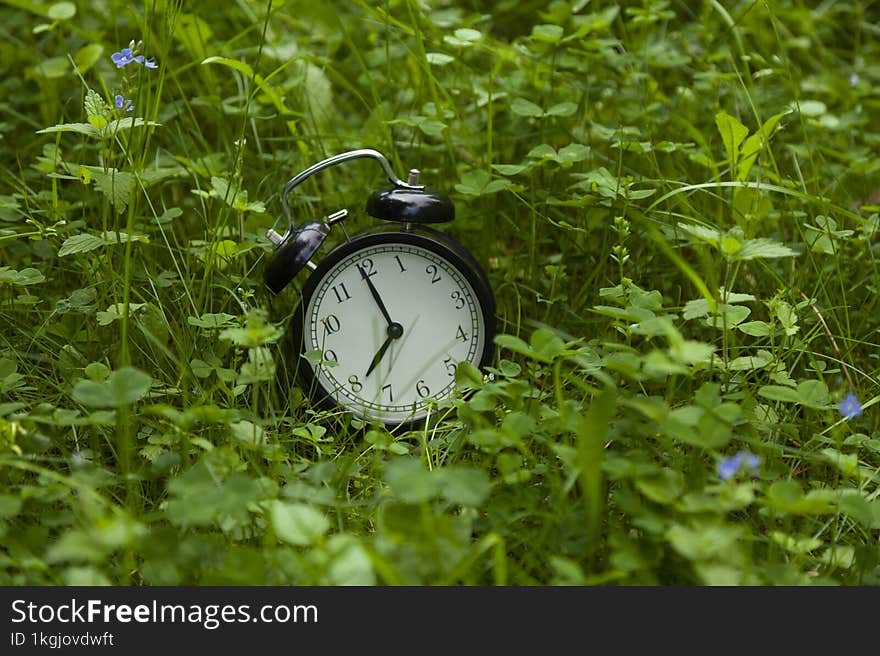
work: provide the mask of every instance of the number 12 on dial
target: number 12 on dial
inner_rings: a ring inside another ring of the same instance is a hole
[[[462,360],[481,368],[492,360],[495,306],[491,288],[482,269],[463,247],[446,235],[423,227],[419,232],[395,231],[369,233],[342,244],[328,254],[307,281],[293,321],[293,337],[299,355],[315,350],[322,353],[321,363],[315,364],[300,356],[299,371],[324,402],[345,408],[358,417],[395,426],[417,422],[426,416],[430,404],[448,399],[455,391],[455,369]]]

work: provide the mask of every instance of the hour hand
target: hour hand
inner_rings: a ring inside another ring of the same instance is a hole
[[[393,340],[400,338],[403,334],[403,328],[399,323],[393,322],[389,324],[387,331],[387,337],[373,358],[365,375],[365,377],[369,375],[379,363]]]
[[[394,323],[391,318],[376,288],[370,279],[369,276],[361,265],[357,264],[358,271],[360,272],[362,278],[366,282],[371,294],[378,306],[389,327]]]
[[[365,376],[369,376],[369,375],[379,363],[390,345],[394,338],[390,336],[388,336],[379,349],[373,358],[368,368]]]

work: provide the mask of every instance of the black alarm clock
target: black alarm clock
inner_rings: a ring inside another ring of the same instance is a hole
[[[276,295],[305,267],[311,271],[293,313],[286,351],[304,388],[311,391],[323,405],[344,409],[367,422],[380,422],[391,428],[422,422],[430,410],[456,394],[455,370],[463,360],[480,369],[490,363],[494,351],[495,303],[492,288],[481,266],[461,243],[428,225],[452,221],[456,212],[449,197],[420,185],[418,170],[411,170],[407,182],[397,178],[383,154],[369,148],[342,153],[317,163],[290,179],[282,193],[282,203],[289,225],[285,235],[270,229],[267,236],[276,248],[265,269],[265,285]],[[287,199],[295,187],[321,170],[359,158],[372,158],[380,164],[392,186],[371,193],[366,204],[366,213],[384,222],[374,229],[346,238],[316,264],[311,261],[334,226],[345,222],[349,211],[342,209],[319,221],[295,227]]]

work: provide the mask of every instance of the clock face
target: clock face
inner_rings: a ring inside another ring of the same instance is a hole
[[[455,369],[462,360],[481,366],[491,345],[491,294],[465,260],[433,240],[406,233],[391,233],[348,243],[337,258],[332,255],[317,269],[305,291],[302,318],[302,351],[322,354],[320,363],[311,367],[311,375],[326,397],[361,417],[395,425],[423,418],[430,402],[449,398],[455,390]]]

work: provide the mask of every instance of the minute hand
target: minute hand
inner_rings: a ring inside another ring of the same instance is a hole
[[[371,293],[388,325],[390,326],[393,322],[376,288],[373,284],[366,272],[359,263],[357,267],[363,279],[366,283]]]

